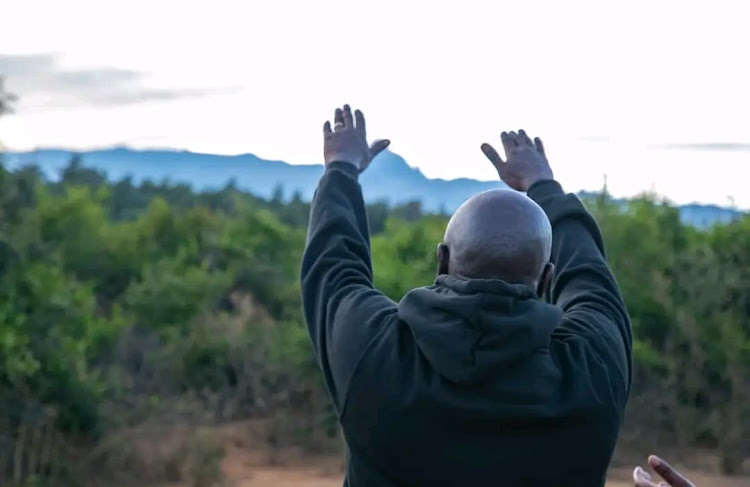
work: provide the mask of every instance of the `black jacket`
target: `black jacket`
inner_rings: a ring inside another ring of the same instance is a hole
[[[347,163],[332,163],[321,179],[312,206],[307,243],[301,270],[303,307],[313,346],[342,425],[348,448],[347,487],[428,486],[603,486],[617,437],[630,387],[632,338],[628,315],[615,280],[606,263],[601,234],[593,218],[574,194],[565,195],[557,181],[538,182],[527,193],[546,211],[553,228],[552,258],[557,273],[546,301],[538,299],[529,287],[490,280],[466,280],[440,275],[432,286],[413,289],[398,304],[373,288],[368,223],[356,169]]]

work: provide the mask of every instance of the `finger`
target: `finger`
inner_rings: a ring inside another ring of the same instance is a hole
[[[498,153],[489,143],[484,143],[481,145],[481,149],[484,154],[496,168],[504,164],[504,162],[501,157]]]
[[[355,110],[355,115],[356,127],[362,134],[366,134],[366,124],[365,119],[363,113],[359,110]]]
[[[337,131],[341,130],[344,126],[343,115],[342,109],[338,108],[335,110],[334,123],[334,129]]]
[[[325,121],[323,129],[324,135],[328,135],[332,133],[332,131],[330,121]]]
[[[538,137],[537,136],[534,140],[534,144],[537,150],[542,154],[546,156],[545,151],[542,140]]]
[[[343,118],[344,126],[347,128],[353,128],[354,124],[353,119],[351,108],[347,103],[345,106],[344,104],[343,114]]]
[[[636,480],[641,479],[646,480],[651,480],[651,477],[649,473],[639,466],[634,469],[633,476],[635,481]]]
[[[378,140],[372,143],[369,149],[370,153],[370,158],[373,159],[381,152],[387,148],[390,144],[390,140],[386,139]]]
[[[644,470],[640,467],[636,467],[633,472],[633,480],[636,487],[659,487],[652,482],[649,474]]]
[[[523,129],[520,129],[518,133],[518,137],[519,143],[520,144],[531,146],[533,145],[531,140]]]
[[[652,455],[648,460],[651,467],[666,481],[673,487],[691,487],[694,485],[690,482],[665,461],[656,456]]]
[[[501,179],[505,180],[506,168],[506,164],[496,150],[489,144],[485,143],[481,145],[481,150],[490,161],[496,169]]]
[[[510,151],[516,147],[515,135],[512,131],[511,133],[503,132],[501,135],[501,140],[505,151],[507,156],[510,152]]]

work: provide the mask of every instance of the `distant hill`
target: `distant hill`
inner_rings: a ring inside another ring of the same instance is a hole
[[[293,165],[280,161],[264,160],[252,154],[226,156],[167,150],[133,150],[126,147],[76,153],[68,150],[49,149],[18,153],[5,153],[4,158],[5,165],[12,169],[28,165],[37,165],[50,180],[58,179],[61,171],[77,153],[80,157],[83,165],[104,171],[110,180],[118,180],[130,175],[136,183],[146,180],[186,183],[199,190],[222,188],[232,179],[237,187],[262,197],[271,197],[277,187],[281,186],[287,198],[297,191],[306,200],[310,200],[323,170],[322,165]],[[369,201],[383,201],[393,204],[419,200],[426,211],[453,211],[469,197],[484,190],[507,187],[501,182],[486,182],[469,179],[444,180],[427,178],[419,169],[410,167],[402,157],[387,150],[379,156],[361,178],[365,198]],[[742,214],[738,211],[715,206],[687,205],[680,208],[683,221],[702,227],[719,222],[728,222]]]
[[[118,180],[131,175],[136,183],[145,180],[187,183],[196,189],[214,189],[223,187],[232,179],[237,187],[262,197],[271,197],[278,186],[282,187],[287,198],[298,191],[305,200],[311,199],[323,170],[322,165],[293,165],[280,161],[264,160],[252,154],[225,156],[194,153],[185,151],[139,150],[116,148],[77,153],[66,150],[42,150],[20,153],[5,153],[6,167],[15,168],[25,165],[37,165],[50,180],[58,179],[61,171],[75,154],[79,155],[83,165],[104,171],[110,180]],[[393,204],[419,200],[426,210],[437,211],[444,209],[450,212],[472,195],[485,190],[506,187],[502,182],[484,182],[468,179],[451,180],[429,179],[418,169],[410,167],[402,157],[387,150],[379,156],[361,178],[364,194],[368,201],[386,201]]]

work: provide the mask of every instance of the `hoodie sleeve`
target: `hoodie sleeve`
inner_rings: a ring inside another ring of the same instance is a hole
[[[386,320],[397,312],[397,304],[373,288],[369,233],[366,210],[356,168],[346,162],[334,162],[329,165],[319,183],[312,204],[306,245],[301,266],[301,286],[303,310],[316,358],[323,372],[327,387],[337,409],[341,413],[351,378],[368,345],[385,327]]]
[[[527,194],[542,207],[550,219],[553,234],[552,261],[555,265],[555,275],[547,299],[564,310],[563,323],[555,335],[561,340],[577,336],[587,341],[598,354],[600,360],[615,367],[625,387],[625,399],[629,393],[632,374],[632,332],[627,310],[614,276],[607,265],[602,235],[596,221],[576,195],[564,193],[558,181],[547,180],[534,183]]]

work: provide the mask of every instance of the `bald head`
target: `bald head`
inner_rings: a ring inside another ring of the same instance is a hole
[[[449,221],[444,238],[444,243],[448,250],[447,262],[440,263],[443,268],[447,267],[447,273],[458,277],[481,279],[500,279],[510,283],[537,286],[550,258],[552,238],[550,222],[541,207],[525,195],[511,190],[492,190],[478,194],[462,204]]]

